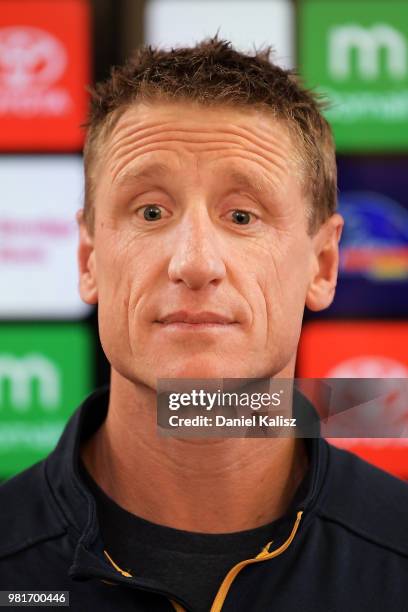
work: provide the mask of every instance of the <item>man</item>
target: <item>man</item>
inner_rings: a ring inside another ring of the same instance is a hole
[[[320,438],[199,438],[158,436],[156,422],[157,379],[202,378],[292,379],[304,307],[317,311],[330,306],[335,290],[342,219],[336,212],[336,169],[332,137],[315,98],[292,75],[270,63],[268,53],[244,55],[216,37],[193,48],[164,51],[143,48],[127,66],[118,69],[94,91],[85,151],[86,196],[84,210],[78,214],[80,287],[82,299],[98,306],[100,338],[111,367],[111,386],[89,397],[71,419],[55,451],[48,458],[4,484],[0,490],[0,589],[69,591],[72,610],[308,611],[408,610],[408,543],[407,526],[408,486]]]

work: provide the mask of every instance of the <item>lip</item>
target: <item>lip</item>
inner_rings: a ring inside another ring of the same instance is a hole
[[[167,314],[159,319],[158,322],[164,325],[179,324],[195,326],[216,325],[228,325],[238,323],[231,318],[215,312],[205,311],[194,313],[186,311],[178,311],[176,312]]]

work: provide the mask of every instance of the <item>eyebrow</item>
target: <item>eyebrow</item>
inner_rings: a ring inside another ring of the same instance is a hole
[[[119,173],[114,179],[113,184],[120,185],[130,182],[145,180],[152,180],[158,177],[171,172],[170,168],[161,163],[154,163],[147,166],[139,168],[134,166],[128,169],[124,172]]]
[[[139,181],[149,181],[157,179],[165,175],[173,174],[174,170],[161,162],[156,162],[143,167],[134,166],[119,174],[113,181],[114,185],[119,186],[129,183],[133,183]],[[253,172],[249,173],[233,168],[231,169],[226,169],[223,173],[225,180],[234,184],[242,189],[254,192],[258,194],[264,193],[268,191],[274,190],[274,186],[258,174]]]
[[[233,170],[225,172],[225,177],[233,183],[240,187],[249,191],[254,191],[258,193],[264,193],[268,188],[271,189],[271,185],[268,185],[264,179],[257,174],[252,173],[250,174],[237,170]]]

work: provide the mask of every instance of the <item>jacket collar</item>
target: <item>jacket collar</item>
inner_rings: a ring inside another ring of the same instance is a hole
[[[108,562],[103,552],[103,543],[100,533],[96,510],[96,503],[90,491],[80,477],[79,462],[81,442],[92,435],[106,418],[109,402],[109,387],[103,387],[90,395],[70,418],[56,447],[46,460],[45,467],[47,479],[59,506],[77,539],[73,561],[69,573],[71,577],[82,580],[93,577],[104,578],[115,583],[125,583],[131,586],[151,590],[148,582],[122,576]],[[303,422],[306,435],[304,439],[309,457],[309,470],[307,476],[307,493],[295,510],[304,510],[301,528],[312,520],[314,508],[324,481],[328,462],[327,442],[319,437],[320,429],[316,411],[306,398],[298,394],[295,403],[294,414]],[[307,421],[303,421],[305,413],[310,416]]]

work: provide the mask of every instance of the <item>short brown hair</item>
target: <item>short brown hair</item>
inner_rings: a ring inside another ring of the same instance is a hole
[[[124,66],[112,68],[110,78],[97,84],[91,92],[91,101],[84,152],[85,176],[85,194],[84,213],[88,226],[92,229],[94,220],[93,201],[94,182],[91,171],[94,166],[97,151],[124,111],[131,105],[139,101],[156,100],[194,101],[207,106],[214,105],[253,107],[272,112],[275,117],[283,121],[295,136],[299,153],[303,163],[304,191],[311,201],[309,213],[309,232],[313,233],[336,209],[337,197],[337,178],[335,152],[330,126],[322,115],[323,104],[317,95],[306,89],[293,71],[280,68],[271,61],[271,47],[256,52],[252,55],[236,51],[230,43],[215,36],[199,43],[193,47],[162,50],[149,46],[140,48]]]

